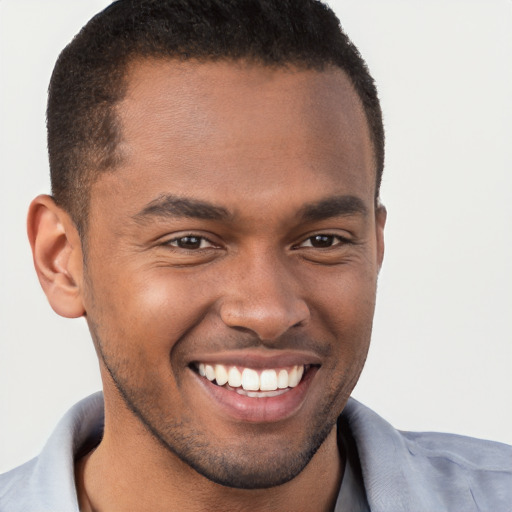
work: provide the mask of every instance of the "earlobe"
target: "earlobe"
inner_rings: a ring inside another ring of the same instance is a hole
[[[384,240],[384,230],[386,222],[387,216],[387,211],[384,205],[379,202],[376,208],[376,226],[377,248],[377,260],[379,271],[382,265],[384,254],[385,245]]]
[[[34,265],[41,285],[51,306],[57,314],[69,318],[74,318],[83,316],[85,312],[82,299],[82,288],[83,264],[81,243],[77,230],[68,214],[56,205],[52,197],[44,194],[35,198],[31,203],[28,214],[27,227],[28,235],[32,250]]]

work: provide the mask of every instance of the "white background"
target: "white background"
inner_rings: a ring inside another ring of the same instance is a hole
[[[379,85],[387,131],[387,161],[382,197],[389,210],[385,264],[381,274],[373,341],[367,366],[354,394],[400,429],[449,431],[512,443],[512,198],[512,4],[510,0],[340,0],[331,2],[345,28],[366,59]],[[25,216],[30,199],[39,193],[49,191],[44,118],[46,89],[57,54],[91,16],[108,4],[106,0],[0,0],[0,464],[1,472],[37,454],[61,415],[77,400],[101,387],[96,359],[84,320],[59,319],[50,309],[36,279],[25,231]]]

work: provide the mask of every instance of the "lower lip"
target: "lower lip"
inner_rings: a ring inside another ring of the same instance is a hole
[[[217,411],[236,420],[254,423],[268,423],[282,421],[297,413],[304,403],[309,388],[318,368],[310,367],[299,384],[285,393],[274,397],[248,397],[215,384],[193,372],[194,376],[210,398],[209,403],[213,402]]]

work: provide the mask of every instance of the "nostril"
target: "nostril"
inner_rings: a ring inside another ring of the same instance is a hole
[[[254,336],[254,331],[246,327],[239,326],[235,325],[230,325],[230,328],[236,331],[244,334],[248,334],[252,336]]]
[[[299,321],[290,327],[293,328],[300,328],[304,326],[306,322],[306,320],[301,320]]]

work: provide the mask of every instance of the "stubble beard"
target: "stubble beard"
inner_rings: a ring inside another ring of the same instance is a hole
[[[303,425],[303,432],[310,432],[301,446],[293,450],[281,445],[278,452],[266,450],[264,444],[255,435],[247,442],[246,438],[234,441],[224,447],[212,443],[209,439],[207,427],[199,428],[195,426],[192,420],[172,418],[155,407],[154,394],[145,387],[139,387],[128,384],[133,380],[124,375],[122,370],[111,362],[103,349],[103,345],[93,325],[89,321],[89,326],[98,354],[116,389],[128,409],[158,443],[198,473],[212,482],[226,487],[245,490],[271,488],[287,483],[299,475],[308,464],[336,425],[337,415],[331,413],[337,406],[335,397],[324,402],[319,409],[322,412],[314,417],[312,425]]]

